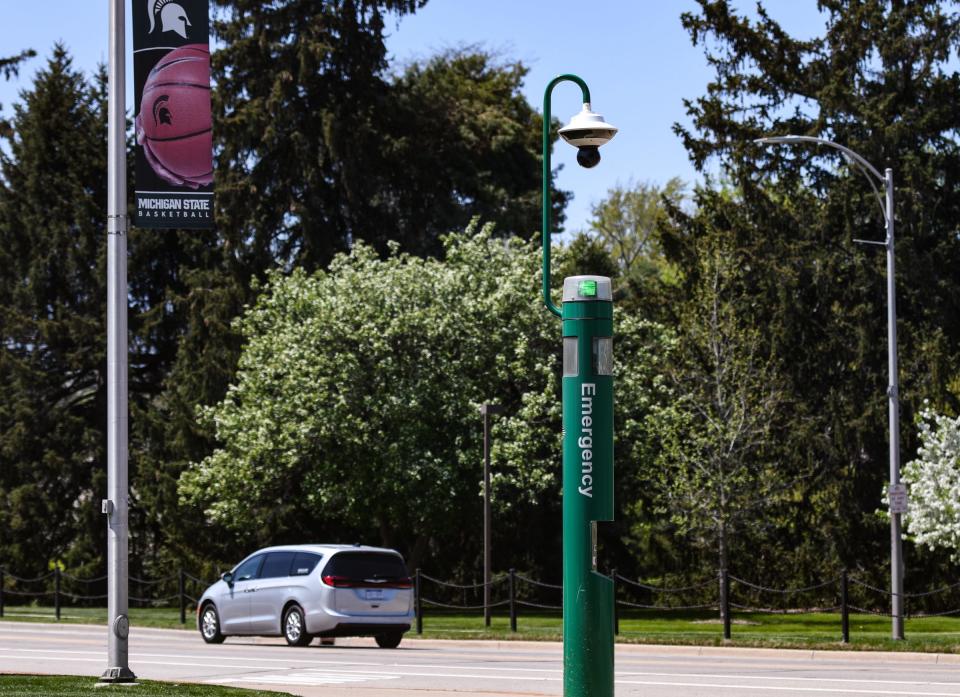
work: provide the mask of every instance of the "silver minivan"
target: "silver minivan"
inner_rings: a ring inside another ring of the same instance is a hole
[[[366,546],[309,544],[266,548],[251,554],[207,589],[198,601],[197,612],[198,629],[206,643],[221,643],[226,636],[258,635],[263,636],[284,636],[290,646],[306,646],[315,637],[373,636],[380,647],[395,648],[409,629],[414,615],[413,584],[401,555],[394,550]]]

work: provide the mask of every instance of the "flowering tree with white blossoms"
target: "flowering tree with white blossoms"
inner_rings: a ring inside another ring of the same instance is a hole
[[[209,522],[248,546],[286,540],[330,538],[362,539],[402,550],[413,568],[430,553],[473,560],[471,532],[480,509],[481,433],[478,405],[494,399],[505,408],[493,426],[493,512],[510,521],[524,545],[545,545],[560,514],[560,324],[539,304],[541,252],[536,243],[492,238],[492,227],[446,236],[444,260],[401,254],[396,246],[382,259],[372,247],[358,242],[323,271],[272,272],[256,302],[236,321],[245,341],[235,381],[221,403],[200,412],[215,427],[220,446],[182,474],[178,487],[186,505],[202,506]],[[655,379],[659,356],[664,353],[663,329],[639,318],[617,314],[618,413],[625,422],[617,446],[635,454],[644,435],[638,426],[659,394]],[[643,460],[620,461],[621,481]],[[558,248],[558,269],[568,257]]]
[[[935,413],[927,407],[920,414],[919,433],[921,443],[917,458],[906,465],[902,473],[902,481],[910,487],[910,507],[904,518],[906,532],[919,544],[925,545],[932,549],[942,548],[952,550],[952,559],[960,562],[960,417],[953,418]]]

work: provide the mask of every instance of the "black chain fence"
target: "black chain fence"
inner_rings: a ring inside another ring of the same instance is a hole
[[[770,587],[720,571],[716,577],[684,582],[676,585],[646,583],[620,575],[615,568],[607,576],[613,585],[615,630],[618,634],[621,610],[664,613],[719,612],[724,638],[731,638],[731,612],[789,614],[840,612],[842,641],[849,642],[849,612],[888,617],[893,593],[842,571],[839,576],[800,587],[786,588]],[[433,577],[417,569],[414,576],[416,631],[422,633],[425,614],[482,612],[489,626],[492,611],[506,608],[511,630],[516,632],[521,609],[533,610],[537,614],[562,613],[562,585],[536,580],[513,569],[493,577],[489,583],[458,583]],[[22,577],[0,566],[0,619],[8,606],[53,605],[55,618],[60,621],[63,607],[103,607],[106,597],[107,576],[79,577],[59,569],[34,577]],[[130,576],[129,599],[131,607],[178,607],[180,623],[186,624],[187,607],[194,608],[203,592],[212,582],[181,570],[156,579]],[[960,581],[937,589],[903,594],[904,619],[960,615]]]
[[[75,576],[57,568],[50,572],[36,577],[21,577],[0,566],[0,618],[4,617],[7,607],[29,605],[52,604],[55,618],[60,621],[63,607],[103,607],[107,598],[107,575],[86,578]],[[180,623],[185,625],[188,605],[194,607],[203,592],[213,581],[196,577],[180,569],[177,573],[155,578],[141,578],[134,575],[129,576],[129,603],[131,607],[179,607]]]

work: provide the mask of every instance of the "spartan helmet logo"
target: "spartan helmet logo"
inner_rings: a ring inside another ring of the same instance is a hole
[[[187,39],[187,27],[192,26],[183,7],[178,3],[171,0],[146,0],[150,25],[149,33],[153,33],[156,27],[156,20],[159,15],[162,32],[172,31]]]
[[[159,126],[161,124],[172,125],[172,116],[168,105],[169,99],[169,95],[160,95],[155,101],[152,109],[155,122],[155,125]]]

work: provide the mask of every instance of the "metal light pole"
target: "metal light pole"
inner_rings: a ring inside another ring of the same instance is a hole
[[[550,294],[551,171],[550,162],[551,92],[562,81],[575,82],[582,90],[583,111],[559,132],[563,139],[578,148],[578,164],[592,168],[601,160],[597,149],[613,137],[617,130],[592,111],[588,86],[576,75],[560,75],[549,83],[544,94],[543,121],[542,294],[545,307],[562,319],[563,363],[562,391],[563,449],[563,600],[564,697],[614,697],[614,596],[612,580],[597,571],[597,522],[613,520],[613,441],[612,298],[610,278],[595,276],[575,276],[564,279],[562,312],[553,304]]]
[[[484,616],[485,626],[491,626],[491,609],[490,605],[491,595],[491,539],[490,472],[490,416],[502,412],[502,406],[494,404],[482,404],[479,409],[483,417],[484,439],[483,496],[484,502],[483,525],[483,553],[484,575]]]
[[[125,74],[125,21],[123,0],[109,0],[108,139],[108,209],[107,222],[108,244],[107,333],[107,466],[108,484],[107,499],[102,502],[102,511],[107,515],[108,597],[108,667],[100,678],[101,682],[130,682],[136,679],[128,664],[128,488],[127,323],[127,229]]]
[[[891,538],[891,557],[892,639],[904,640],[904,615],[903,611],[904,591],[904,566],[902,552],[901,525],[901,515],[905,510],[903,497],[895,504],[893,492],[900,489],[899,401],[896,297],[894,242],[894,201],[893,170],[887,167],[883,175],[863,157],[846,147],[825,139],[807,136],[789,135],[756,139],[757,144],[777,144],[810,143],[827,146],[840,151],[850,163],[858,165],[873,189],[884,215],[886,230],[885,241],[854,239],[858,243],[884,246],[886,250],[887,282],[888,358],[888,390],[889,467]],[[884,197],[880,196],[877,186],[878,181],[884,188]]]

